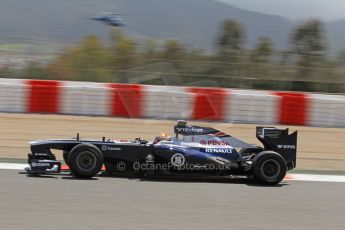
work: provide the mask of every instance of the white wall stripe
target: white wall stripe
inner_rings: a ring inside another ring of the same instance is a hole
[[[225,116],[227,121],[236,122],[248,123],[269,124],[273,124],[277,123],[279,97],[271,94],[267,92],[257,91],[233,90],[228,98],[226,107]]]
[[[94,86],[95,85],[87,86],[82,85],[78,86],[71,86],[67,84],[64,84],[63,89],[60,108],[60,112],[64,114],[90,115],[101,115],[106,116],[110,114],[110,108],[111,110],[110,101],[110,90],[104,87]]]
[[[0,111],[5,112],[14,112],[21,113],[26,112],[27,105],[26,101],[28,89],[27,89],[26,85],[22,84],[4,83],[0,83]]]
[[[163,86],[144,86],[144,105],[142,105],[143,113],[145,117],[165,119],[190,119],[193,110],[192,106],[193,102],[193,95],[186,90],[186,88],[179,87]]]
[[[341,127],[345,127],[345,96],[335,95],[310,94],[309,117],[308,124],[312,126],[326,126]]]

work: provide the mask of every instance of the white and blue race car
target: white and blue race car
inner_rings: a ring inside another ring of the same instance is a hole
[[[274,127],[256,127],[256,136],[263,146],[252,145],[213,128],[187,125],[187,121],[178,121],[174,129],[174,137],[165,135],[155,138],[153,142],[137,139],[133,141],[123,141],[107,140],[103,137],[102,141],[80,139],[78,134],[77,138],[64,140],[46,140],[30,142],[31,148],[28,162],[30,166],[27,171],[32,174],[53,173],[59,173],[61,169],[61,162],[57,161],[55,155],[50,151],[53,149],[62,150],[64,159],[74,176],[82,178],[89,178],[97,175],[101,171],[103,164],[107,174],[111,175],[119,172],[144,176],[160,175],[170,175],[223,176],[231,176],[242,175],[254,178],[258,183],[267,184],[276,184],[282,181],[286,174],[286,171],[295,168],[296,164],[297,136],[297,131],[289,134],[287,129],[278,129]]]

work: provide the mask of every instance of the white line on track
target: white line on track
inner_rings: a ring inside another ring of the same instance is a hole
[[[306,181],[325,182],[345,182],[345,176],[339,175],[327,175],[309,174],[288,174],[288,178],[285,179],[287,180],[291,180]]]
[[[345,183],[345,176],[339,175],[328,175],[308,174],[288,174],[285,180],[304,181],[326,182],[341,182]],[[17,170],[24,170],[27,166],[28,168],[28,164],[10,163],[0,163],[0,169]]]
[[[28,164],[11,163],[10,163],[0,163],[0,169],[5,169],[20,170],[24,170],[27,166],[28,168]]]

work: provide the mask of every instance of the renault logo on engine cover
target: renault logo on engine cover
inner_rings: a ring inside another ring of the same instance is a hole
[[[232,153],[232,149],[228,148],[206,148],[205,151],[207,153]]]

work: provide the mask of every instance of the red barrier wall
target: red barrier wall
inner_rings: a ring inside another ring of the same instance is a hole
[[[194,101],[192,117],[194,119],[220,120],[224,119],[224,110],[226,97],[229,96],[228,91],[223,89],[209,88],[189,88],[189,91],[194,94]]]
[[[60,101],[59,103],[61,93],[60,86],[61,83],[59,81],[37,80],[28,80],[26,83],[29,88],[27,100],[27,112],[32,113],[59,113],[59,107]]]
[[[273,94],[280,96],[281,98],[279,112],[278,117],[279,115],[278,122],[278,123],[282,124],[299,125],[306,125],[307,123],[308,117],[308,113],[309,99],[307,94],[303,93],[278,92],[277,92]]]
[[[144,86],[132,84],[110,84],[109,86],[111,89],[111,115],[115,116],[128,117],[132,118],[133,117],[142,117],[143,95],[142,87]]]

